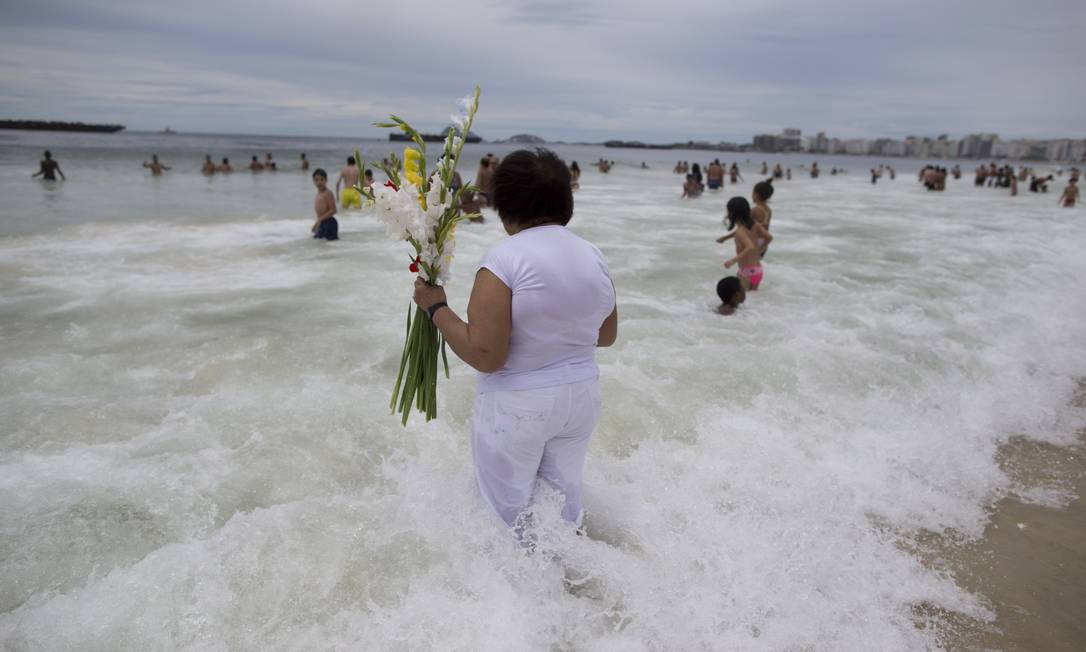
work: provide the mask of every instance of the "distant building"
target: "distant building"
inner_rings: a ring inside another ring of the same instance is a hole
[[[775,135],[765,134],[760,134],[753,137],[753,149],[760,152],[766,152],[771,153],[779,151],[777,148],[777,138]]]
[[[798,152],[802,150],[802,138],[800,129],[790,128],[785,128],[781,134],[764,134],[756,135],[753,139],[753,146],[756,151],[771,153],[780,152]]]
[[[826,137],[825,132],[819,132],[816,136],[809,141],[808,151],[812,153],[831,153],[830,144],[830,140]]]
[[[851,139],[844,142],[845,153],[856,155],[864,155],[868,153],[868,141],[865,139]]]

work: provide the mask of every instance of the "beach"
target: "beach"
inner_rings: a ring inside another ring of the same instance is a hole
[[[1084,633],[1083,448],[1086,307],[1083,210],[1056,207],[1064,176],[1044,195],[974,187],[969,175],[932,194],[916,182],[920,161],[819,157],[822,179],[804,174],[813,157],[555,146],[584,170],[570,228],[602,248],[614,277],[621,320],[617,345],[598,354],[605,403],[585,467],[586,537],[562,526],[556,497],[543,492],[536,552],[527,555],[482,504],[474,486],[468,443],[475,373],[458,360],[438,385],[439,419],[402,426],[388,408],[412,291],[406,251],[366,212],[341,213],[339,242],[311,240],[313,186],[297,165],[300,151],[334,177],[356,145],[367,158],[393,151],[385,142],[271,137],[21,134],[0,139],[0,414],[0,640],[6,649],[472,649],[589,650],[743,649],[766,650],[1082,649]],[[718,244],[726,199],[750,193],[762,160],[792,167],[793,181],[777,181],[764,283],[730,318],[717,315],[714,288],[735,248]],[[486,223],[459,226],[448,303],[463,315],[479,257],[504,236],[497,216],[488,210]],[[670,169],[678,160],[740,162],[744,182],[681,201],[681,180]],[[48,146],[70,180],[47,185],[28,178]],[[461,173],[469,180],[480,156],[514,147],[484,144],[465,147]],[[198,174],[204,152],[235,164],[231,176]],[[240,167],[272,150],[281,170],[253,175]],[[882,161],[896,167],[898,179],[871,184],[867,170]],[[158,179],[139,167],[154,152],[174,168]],[[609,175],[588,166],[601,156],[617,161]]]

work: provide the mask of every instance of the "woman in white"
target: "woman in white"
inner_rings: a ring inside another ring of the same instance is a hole
[[[581,491],[582,474],[589,438],[601,414],[601,397],[594,348],[615,343],[618,320],[615,291],[601,250],[566,229],[574,208],[568,167],[552,152],[541,150],[513,152],[500,163],[492,179],[493,203],[509,236],[484,254],[471,293],[465,322],[448,307],[444,290],[416,280],[414,301],[426,310],[454,352],[479,372],[473,419],[472,448],[478,485],[484,499],[510,527],[529,504],[537,476],[564,494],[563,518],[579,525],[583,515]]]

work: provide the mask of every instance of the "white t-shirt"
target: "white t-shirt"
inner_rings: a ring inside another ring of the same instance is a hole
[[[478,374],[477,391],[522,390],[555,386],[598,378],[598,369],[594,357],[600,327],[616,306],[615,292],[604,257],[598,248],[559,225],[544,225],[523,230],[489,249],[479,264],[495,274],[512,292],[512,325],[508,356],[504,366],[496,372]]]

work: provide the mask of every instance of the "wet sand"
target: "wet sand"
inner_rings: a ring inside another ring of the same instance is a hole
[[[1057,508],[1028,503],[1011,496],[994,504],[990,522],[982,538],[956,547],[945,537],[930,550],[942,550],[928,557],[929,563],[953,573],[959,585],[984,597],[997,618],[991,623],[941,614],[949,623],[940,638],[949,650],[987,650],[1060,652],[1086,650],[1086,499],[1086,431],[1079,431],[1078,446],[1069,449],[1015,437],[1000,449],[1000,465],[1009,476],[1025,487],[1057,487],[1076,496],[1066,507]],[[1082,383],[1074,404],[1086,408],[1086,383]]]

